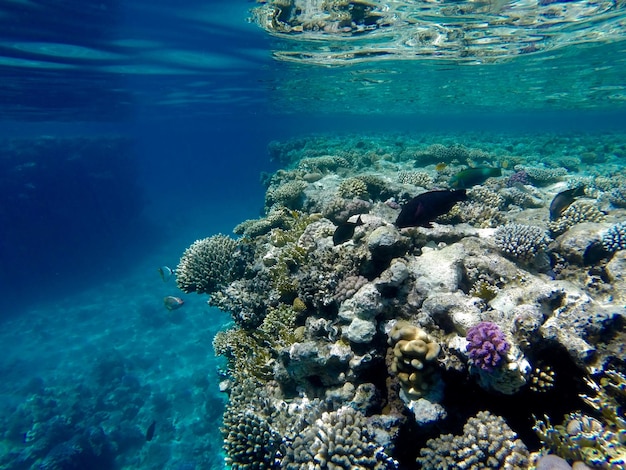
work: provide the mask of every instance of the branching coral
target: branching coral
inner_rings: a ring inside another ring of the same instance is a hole
[[[224,414],[224,423],[222,429],[224,437],[224,449],[227,455],[226,461],[233,470],[257,470],[274,468],[276,453],[281,442],[281,436],[274,430],[266,419],[250,410],[242,410],[237,407],[228,406]]]
[[[510,350],[510,345],[498,325],[492,322],[481,322],[468,330],[467,337],[468,343],[467,350],[470,362],[475,366],[485,371],[491,371],[502,363],[506,354]]]
[[[420,171],[418,172],[400,171],[397,176],[398,180],[401,184],[410,184],[424,188],[429,189],[433,188],[433,180],[431,176],[426,172]]]
[[[516,470],[528,467],[528,449],[507,424],[502,417],[492,415],[487,411],[481,411],[475,417],[469,418],[463,429],[464,433],[458,436],[447,434],[428,441],[425,448],[421,449],[417,462],[424,470],[435,469],[455,469],[480,470],[488,468],[510,470]]]
[[[201,293],[212,293],[233,280],[236,276],[238,264],[235,254],[239,242],[227,236],[219,234],[207,238],[195,241],[183,254],[176,270],[176,278],[177,286],[186,293],[194,292]]]
[[[614,225],[605,232],[602,237],[602,245],[604,249],[608,252],[613,252],[626,249],[626,222],[622,222]]]
[[[289,448],[282,467],[288,470],[297,470],[305,468],[316,469],[331,469],[340,470],[367,469],[380,470],[397,468],[396,462],[386,455],[383,448],[374,441],[373,434],[369,429],[365,418],[361,413],[345,405],[336,411],[324,412],[318,420],[301,435],[297,436]]]
[[[298,336],[300,332],[294,327],[297,314],[293,307],[281,303],[278,307],[269,309],[263,321],[259,327],[254,329],[245,329],[238,327],[218,332],[214,338],[213,345],[216,355],[224,356],[228,361],[228,368],[230,375],[239,381],[251,377],[261,381],[269,380],[272,376],[275,361],[281,349],[288,347],[296,341],[303,338]]]
[[[368,189],[366,183],[360,179],[356,178],[349,178],[342,181],[339,185],[338,189],[338,193],[341,197],[349,199],[354,198],[365,199],[369,199]]]
[[[600,420],[579,412],[571,413],[565,416],[563,424],[554,426],[550,423],[550,419],[546,416],[545,421],[537,420],[533,428],[543,443],[545,449],[571,461],[579,460],[594,468],[622,470],[626,469],[626,421],[623,415],[623,409],[626,399],[626,375],[615,371],[607,371],[599,384],[590,380],[586,381],[595,393],[593,397],[581,394],[582,399],[599,413]]]
[[[266,193],[265,206],[268,210],[273,207],[282,206],[292,209],[297,209],[302,208],[304,191],[307,185],[306,181],[294,180],[282,184],[274,188],[270,188]]]
[[[538,254],[542,252],[547,248],[548,238],[543,230],[538,227],[514,223],[502,226],[497,229],[495,235],[495,242],[499,249],[506,255],[526,262],[530,261]]]
[[[549,223],[548,226],[550,231],[555,235],[560,235],[576,224],[586,222],[602,222],[605,218],[605,214],[595,206],[586,202],[574,201],[568,208],[563,211],[558,219]]]
[[[346,168],[350,166],[349,162],[345,158],[338,156],[325,155],[317,157],[301,159],[298,164],[298,168],[309,172],[326,173],[335,171],[340,168]]]

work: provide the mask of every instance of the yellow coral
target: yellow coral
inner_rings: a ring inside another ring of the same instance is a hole
[[[424,395],[433,383],[433,375],[436,370],[432,366],[433,361],[437,358],[441,350],[440,345],[423,330],[405,321],[399,321],[394,324],[389,333],[388,343],[393,347],[393,360],[390,367],[392,373],[397,376],[406,394],[411,398],[418,398]]]

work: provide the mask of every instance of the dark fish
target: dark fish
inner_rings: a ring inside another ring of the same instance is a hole
[[[415,226],[432,227],[431,223],[435,218],[448,212],[458,202],[467,199],[465,188],[458,190],[444,190],[430,191],[416,196],[403,206],[395,224],[399,228]]]
[[[146,434],[146,441],[149,442],[153,439],[155,432],[156,421],[153,421],[147,429]]]
[[[181,298],[173,296],[166,296],[163,300],[166,308],[171,311],[171,310],[175,310],[183,306],[184,302]]]
[[[333,242],[335,246],[343,243],[351,239],[357,226],[363,225],[360,215],[356,221],[357,222],[351,222],[347,221],[338,225],[333,235]]]
[[[580,186],[578,187],[566,190],[557,194],[552,201],[549,208],[550,216],[550,220],[555,220],[559,218],[565,209],[567,209],[574,201],[576,197],[584,196],[585,190],[584,186]]]
[[[478,167],[474,168],[470,168],[461,171],[452,177],[449,184],[454,188],[459,189],[468,189],[475,185],[480,184],[490,177],[497,177],[502,175],[501,168],[491,167]]]

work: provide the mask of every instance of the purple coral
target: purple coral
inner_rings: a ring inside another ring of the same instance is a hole
[[[470,361],[473,365],[485,371],[490,372],[502,362],[504,356],[511,347],[498,325],[492,322],[480,322],[468,330],[466,338],[469,342],[467,349]]]
[[[514,173],[507,179],[506,183],[507,187],[512,187],[518,184],[525,185],[530,184],[530,179],[528,173],[524,170],[519,170]]]

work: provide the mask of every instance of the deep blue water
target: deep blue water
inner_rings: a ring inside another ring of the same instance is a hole
[[[265,199],[260,174],[278,169],[267,153],[268,142],[312,133],[527,132],[606,132],[626,128],[624,42],[613,38],[610,42],[561,48],[531,59],[517,58],[495,64],[461,65],[450,62],[386,61],[331,68],[275,60],[271,52],[292,49],[296,40],[274,37],[247,21],[252,2],[106,1],[32,1],[4,3],[0,8],[0,264],[1,321],[7,334],[19,327],[10,362],[0,368],[5,384],[1,392],[17,404],[42,382],[61,389],[71,375],[91,390],[120,379],[136,400],[165,396],[164,402],[205,393],[214,447],[202,451],[218,453],[220,436],[216,433],[221,407],[210,341],[213,332],[228,321],[227,315],[214,311],[206,336],[193,336],[208,313],[203,298],[189,299],[189,317],[166,318],[160,303],[163,295],[176,294],[162,285],[155,272],[160,264],[175,265],[183,249],[194,240],[217,233],[229,233],[240,221],[260,216]],[[75,371],[80,355],[96,369],[117,369],[120,376],[93,379],[94,370]],[[172,371],[181,369],[180,360],[185,364],[186,379],[204,373],[210,381],[187,389]],[[112,366],[103,358],[112,353],[97,337],[110,329],[118,337]],[[159,468],[160,462],[179,462],[166,468],[208,468],[160,454],[147,468]],[[167,355],[169,341],[190,346]],[[31,340],[48,350],[18,349]],[[173,384],[148,374],[160,368]],[[67,344],[81,345],[80,336],[87,346],[74,355]],[[97,317],[96,332],[86,326]],[[26,393],[23,382],[36,381]],[[49,354],[49,363],[37,355]],[[25,432],[17,423],[15,433]],[[94,411],[86,405],[85,416]]]

